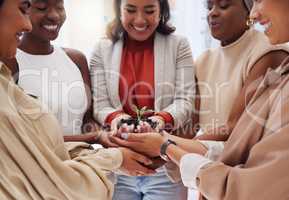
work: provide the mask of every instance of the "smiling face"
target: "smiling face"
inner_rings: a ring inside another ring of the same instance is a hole
[[[289,11],[288,13],[289,5],[289,1],[287,0],[255,0],[253,8],[251,12],[251,18],[258,22],[265,27],[265,33],[268,37],[271,43],[273,44],[277,44],[284,43],[289,41],[289,33],[288,29],[289,25]]]
[[[121,22],[124,29],[128,34],[131,39],[138,41],[144,41],[150,37],[155,31],[159,24],[160,20],[160,5],[158,0],[121,0]]]
[[[246,24],[248,17],[249,13],[242,0],[207,0],[207,4],[208,14],[207,18],[209,27],[212,35],[215,39],[220,40],[222,45],[227,45],[237,40],[248,28]]]
[[[60,29],[62,26],[66,18],[66,12],[65,14],[64,4],[63,0],[32,0],[32,7],[30,15],[30,18],[32,23],[33,29],[31,33],[28,34],[31,35],[43,41],[50,41],[55,40],[58,36]]]
[[[14,57],[16,53],[16,49],[20,40],[20,38],[23,32],[31,30],[31,25],[28,14],[30,7],[30,0],[5,0],[0,8],[0,36],[1,34],[0,41],[0,58],[9,58]]]

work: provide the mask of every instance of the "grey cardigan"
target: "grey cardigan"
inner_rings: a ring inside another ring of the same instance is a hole
[[[164,111],[170,113],[174,119],[174,128],[176,129],[190,122],[193,109],[193,98],[195,94],[195,87],[193,61],[191,50],[188,41],[183,37],[172,35],[166,36],[156,33],[154,43],[154,49],[155,99],[155,111]],[[90,61],[91,77],[94,102],[94,117],[99,123],[104,124],[106,117],[112,112],[123,109],[119,96],[119,85],[120,73],[119,73],[123,47],[123,40],[121,39],[114,43],[107,39],[102,39],[97,44]]]

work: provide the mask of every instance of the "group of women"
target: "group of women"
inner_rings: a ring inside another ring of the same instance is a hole
[[[115,19],[107,26],[107,37],[98,41],[92,56],[89,69],[85,56],[79,51],[52,45],[51,41],[55,40],[66,18],[63,0],[0,0],[0,54],[1,112],[0,135],[1,162],[0,199],[127,199],[131,200],[144,199],[187,199],[187,187],[200,191],[202,199],[288,199],[289,178],[286,172],[288,165],[288,124],[289,120],[288,99],[288,57],[289,47],[285,44],[289,39],[287,28],[289,0],[262,0],[258,1],[244,0],[206,0],[208,24],[213,37],[221,42],[219,48],[206,50],[194,63],[189,43],[185,38],[174,34],[175,28],[169,23],[170,17],[168,0],[114,0]],[[176,132],[191,123],[198,128],[198,135],[193,139],[185,132],[179,136]],[[116,179],[113,192],[111,183],[106,176],[109,171],[114,172]],[[265,27],[265,35],[253,28],[253,22],[258,22]],[[150,168],[160,157],[167,163],[157,169]],[[87,143],[99,143],[108,148],[95,150]],[[198,116],[198,123],[191,116]]]

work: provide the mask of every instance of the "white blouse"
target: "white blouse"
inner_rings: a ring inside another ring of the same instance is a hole
[[[81,72],[74,62],[69,58],[62,48],[54,47],[53,53],[46,55],[31,55],[19,49],[18,48],[16,58],[19,65],[19,78],[18,85],[27,93],[36,97],[53,112],[62,126],[64,135],[77,134],[81,134],[81,129],[83,117],[87,109],[87,97]]]

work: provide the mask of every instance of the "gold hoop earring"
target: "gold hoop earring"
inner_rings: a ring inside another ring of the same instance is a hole
[[[255,24],[255,23],[254,19],[249,18],[246,22],[247,27],[249,27],[249,28]]]

